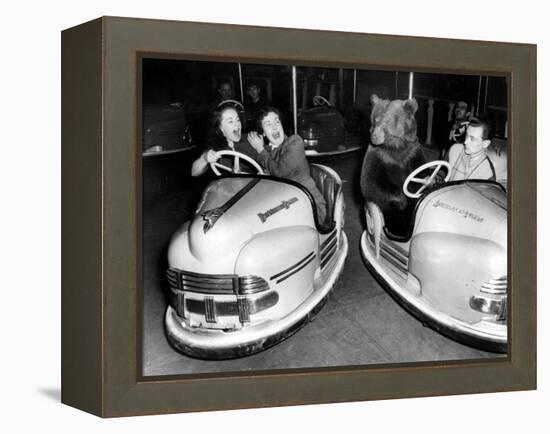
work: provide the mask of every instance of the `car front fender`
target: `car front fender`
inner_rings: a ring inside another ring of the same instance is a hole
[[[313,290],[313,285],[316,272],[319,268],[319,239],[317,231],[308,226],[293,226],[271,230],[254,236],[241,250],[238,256],[235,267],[235,274],[242,276],[258,276],[263,278],[269,285],[270,290],[277,291],[280,301],[275,308],[283,315],[293,310],[309,296]]]

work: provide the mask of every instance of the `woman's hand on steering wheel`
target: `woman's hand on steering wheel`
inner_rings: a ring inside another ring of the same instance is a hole
[[[208,150],[204,157],[205,161],[209,164],[212,164],[216,162],[220,157],[216,151],[212,150]]]

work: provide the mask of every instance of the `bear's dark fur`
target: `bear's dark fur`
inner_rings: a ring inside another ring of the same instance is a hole
[[[405,237],[409,235],[415,200],[404,195],[402,188],[406,177],[416,168],[425,163],[425,158],[417,137],[417,124],[414,116],[418,106],[416,100],[383,100],[372,94],[371,101],[373,105],[371,115],[371,144],[366,153],[363,163],[361,177],[361,191],[366,201],[371,201],[377,204],[383,212],[387,231],[398,237]]]

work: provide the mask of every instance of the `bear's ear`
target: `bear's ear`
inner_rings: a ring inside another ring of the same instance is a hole
[[[372,104],[376,104],[380,99],[376,94],[372,94],[370,99]]]
[[[416,112],[418,108],[418,104],[415,98],[404,101],[404,106],[403,106],[405,111],[411,113],[409,114],[414,115]]]

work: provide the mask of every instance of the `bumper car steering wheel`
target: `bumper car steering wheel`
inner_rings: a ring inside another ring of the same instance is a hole
[[[403,186],[403,191],[406,196],[414,199],[419,198],[424,190],[433,184],[434,179],[441,169],[445,167],[447,172],[443,182],[448,182],[450,175],[450,165],[447,161],[439,160],[435,160],[421,165],[410,173],[405,180]],[[423,171],[434,166],[434,168],[430,175],[423,178],[417,177]],[[421,187],[415,192],[411,192],[408,187],[410,183],[421,184]]]
[[[250,165],[255,169],[257,174],[264,174],[264,173],[260,165],[254,160],[250,157],[242,153],[236,151],[230,150],[224,150],[216,152],[216,154],[219,158],[227,156],[233,158],[233,167],[229,167],[223,164],[216,162],[210,163],[210,167],[217,176],[221,176],[221,173],[219,169],[221,169],[228,173],[233,174],[250,174],[250,172],[241,171],[240,166],[240,161],[241,159]]]
[[[320,95],[317,95],[313,97],[313,105],[316,106],[323,106],[330,107],[332,106],[330,102],[324,97]]]
[[[244,106],[239,101],[231,99],[227,99],[220,102],[217,106],[218,109],[226,105],[228,105],[240,110],[240,111],[244,111]]]

